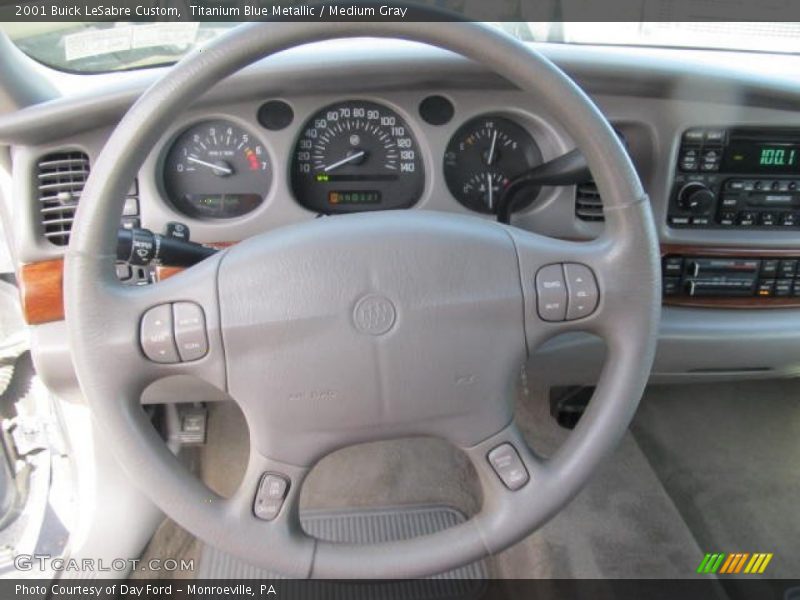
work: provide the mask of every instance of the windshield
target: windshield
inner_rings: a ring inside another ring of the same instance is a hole
[[[203,44],[237,24],[233,23],[161,22],[157,23],[39,22],[35,23],[0,23],[0,28],[4,29],[19,48],[35,59],[58,69],[81,72],[98,72],[131,69],[173,63],[193,48]],[[526,23],[495,23],[521,40],[558,43],[624,45],[697,48],[785,53],[797,53],[800,23],[770,22],[602,22],[582,23],[578,22]]]

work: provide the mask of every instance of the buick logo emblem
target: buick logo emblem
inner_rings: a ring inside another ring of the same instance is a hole
[[[384,334],[392,328],[396,319],[396,310],[394,304],[387,298],[378,294],[370,294],[360,299],[356,304],[353,315],[354,324],[357,330],[363,333],[376,336]]]

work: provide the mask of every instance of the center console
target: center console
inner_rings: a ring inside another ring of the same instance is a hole
[[[800,226],[800,129],[780,128],[733,127],[729,128],[692,128],[682,133],[667,214],[668,226],[678,229],[726,230],[763,230],[766,237],[773,231],[797,231]],[[800,249],[758,249],[747,246],[741,247],[685,246],[662,246],[662,282],[665,304],[701,307],[757,308],[800,307]]]

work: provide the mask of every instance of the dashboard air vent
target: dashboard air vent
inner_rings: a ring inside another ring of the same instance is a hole
[[[75,211],[90,170],[88,155],[79,151],[66,151],[49,154],[40,158],[37,167],[37,184],[44,237],[57,246],[68,246]]]
[[[589,181],[576,186],[575,209],[575,213],[578,218],[585,221],[589,221],[600,222],[604,221],[602,200],[594,181]]]

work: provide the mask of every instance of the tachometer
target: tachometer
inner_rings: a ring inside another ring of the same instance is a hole
[[[328,106],[312,116],[304,126],[295,148],[291,172],[292,187],[296,200],[308,209],[324,214],[406,208],[414,204],[422,194],[424,187],[424,170],[417,144],[409,127],[399,115],[390,109],[377,103],[355,100]]]
[[[510,180],[542,162],[541,152],[531,135],[522,127],[508,118],[494,115],[488,115],[471,119],[459,128],[449,142],[444,157],[444,175],[449,190],[462,205],[479,212],[491,214],[496,212],[498,200]],[[535,193],[528,198],[516,204],[518,210],[530,205],[535,198]]]
[[[270,187],[272,174],[266,150],[256,137],[237,125],[224,120],[213,120],[197,124],[189,128],[178,137],[167,154],[164,170],[164,186],[170,200],[179,211],[191,217],[214,219],[234,218],[249,213],[262,203]]]

